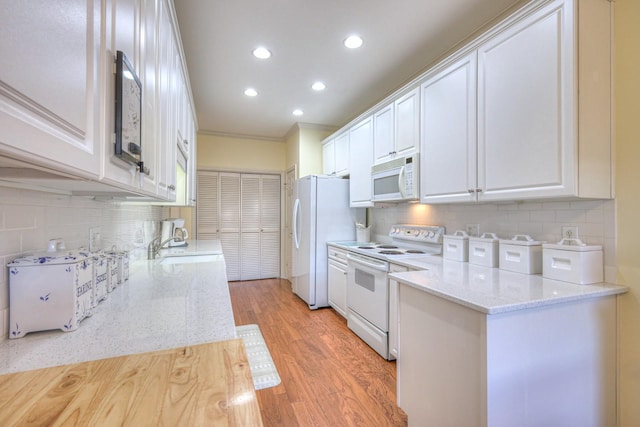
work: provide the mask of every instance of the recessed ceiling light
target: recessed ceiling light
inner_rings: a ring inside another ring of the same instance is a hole
[[[347,48],[352,49],[358,48],[362,46],[363,42],[363,40],[360,36],[354,35],[353,35],[348,37],[344,40],[344,44]]]
[[[244,93],[246,96],[253,97],[257,96],[258,92],[254,89],[252,88],[248,88],[246,89],[245,89]]]
[[[271,53],[267,48],[263,47],[259,47],[255,49],[254,49],[252,53],[256,58],[263,59],[267,59],[271,57]]]
[[[300,109],[296,109],[293,111],[293,115],[297,116],[301,116],[305,113]]]
[[[325,89],[326,89],[326,85],[322,82],[321,81],[317,81],[312,84],[312,89],[316,91],[321,91]]]

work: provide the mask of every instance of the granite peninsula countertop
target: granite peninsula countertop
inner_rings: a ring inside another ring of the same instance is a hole
[[[97,306],[92,316],[83,320],[76,331],[66,333],[58,330],[29,333],[24,338],[0,341],[0,374],[10,373],[126,355],[232,339],[237,338],[226,274],[225,261],[218,241],[190,241],[188,246],[161,250],[158,258],[154,260],[139,260],[131,263],[129,280],[109,293],[107,299]],[[208,262],[188,263],[162,263],[168,257],[175,258],[196,255],[210,255]]]
[[[601,297],[625,293],[629,290],[626,286],[604,283],[589,285],[580,285],[544,278],[540,275],[529,275],[444,259],[438,256],[431,257],[407,258],[392,261],[418,271],[393,273],[388,276],[401,283],[490,315],[575,301],[583,299]]]

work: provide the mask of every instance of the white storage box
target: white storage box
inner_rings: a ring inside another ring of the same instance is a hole
[[[603,253],[601,245],[587,245],[583,243],[578,239],[564,239],[556,244],[543,244],[543,277],[578,284],[588,284],[599,283],[603,281]]]
[[[94,290],[93,307],[97,306],[101,302],[107,298],[109,283],[108,257],[102,252],[92,253],[94,269]]]
[[[457,261],[468,262],[468,253],[469,237],[467,233],[463,231],[457,231],[452,235],[445,235],[443,243],[443,256],[445,259],[449,259]]]
[[[529,235],[516,235],[510,240],[499,240],[499,268],[505,270],[526,274],[538,274],[542,273],[542,242],[533,240]]]
[[[93,304],[93,261],[88,253],[76,251],[60,251],[31,255],[16,259],[8,264],[9,276],[10,323],[9,338],[19,338],[30,332],[57,329],[64,331],[72,331],[77,329],[82,319],[92,314]]]
[[[494,268],[499,266],[499,238],[493,233],[484,233],[479,237],[469,237],[469,250],[468,261],[469,263]]]

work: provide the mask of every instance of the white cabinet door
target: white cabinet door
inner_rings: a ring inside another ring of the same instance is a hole
[[[573,49],[572,8],[555,3],[509,28],[478,49],[478,187],[481,191],[477,200],[491,200],[533,197],[572,195],[576,193],[574,131]]]
[[[372,130],[373,126],[372,118],[368,117],[352,127],[350,130],[350,152],[355,154],[351,158],[349,166],[350,176],[349,186],[350,188],[350,207],[368,207],[373,206],[371,199],[372,194],[371,185],[371,167],[373,164],[373,134]]]
[[[347,314],[347,274],[346,267],[339,263],[333,260],[328,260],[328,273],[327,277],[328,283],[328,303],[340,314],[346,318]]]
[[[399,297],[398,293],[399,287],[398,282],[392,279],[389,279],[389,331],[388,335],[389,343],[389,351],[391,356],[397,359],[399,356],[399,320],[398,311]],[[390,272],[404,272],[409,271],[409,268],[395,264],[390,264]]]
[[[374,134],[373,138],[374,152],[374,162],[377,163],[387,160],[392,156],[394,149],[394,104],[390,103],[373,114],[373,128]]]
[[[335,140],[331,139],[323,144],[322,148],[323,170],[323,174],[327,175],[331,175],[335,173]]]
[[[100,140],[101,98],[99,81],[103,65],[100,55],[101,14],[101,2],[89,0],[69,2],[62,0],[36,0],[27,2],[4,1],[0,15],[0,52],[3,62],[0,73],[0,153],[30,163],[84,178],[98,179],[100,172]],[[103,64],[111,70],[111,63]]]
[[[404,156],[415,151],[419,145],[420,118],[419,113],[420,107],[419,103],[420,95],[420,91],[418,87],[399,98],[394,103],[394,139],[395,145],[394,152],[394,156]]]
[[[345,132],[335,137],[335,175],[340,176],[344,176],[349,174],[349,132]]]
[[[445,68],[423,83],[421,96],[422,106],[421,112],[422,130],[420,155],[421,160],[420,191],[421,202],[426,203],[469,201],[475,201],[476,177],[476,57],[475,51]]]
[[[328,175],[344,176],[349,174],[349,132],[346,131],[341,134],[325,142],[322,147],[323,165],[323,174]]]
[[[374,163],[380,163],[398,157],[405,156],[416,151],[419,146],[420,119],[419,114],[420,107],[419,103],[420,95],[420,88],[415,88],[373,114],[374,128]]]

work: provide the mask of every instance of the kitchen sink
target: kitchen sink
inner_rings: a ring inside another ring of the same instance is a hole
[[[219,259],[219,255],[206,254],[208,255],[202,254],[204,255],[191,255],[171,256],[167,256],[160,261],[161,264],[175,264],[196,263],[211,262]]]

